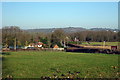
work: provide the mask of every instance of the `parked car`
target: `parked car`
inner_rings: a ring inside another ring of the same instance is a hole
[[[37,50],[36,49],[38,48],[32,47],[27,47],[27,49]]]
[[[12,50],[14,49],[14,46],[9,46],[9,49]]]
[[[14,46],[9,46],[9,49],[12,50],[14,49]],[[16,49],[21,49],[21,46],[16,46]]]
[[[16,46],[16,49],[22,49],[21,46]]]

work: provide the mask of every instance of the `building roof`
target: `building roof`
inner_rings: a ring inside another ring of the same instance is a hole
[[[43,43],[42,42],[38,42],[38,45],[43,45]]]
[[[34,45],[34,43],[30,43],[29,45]]]
[[[56,44],[53,48],[59,48]]]

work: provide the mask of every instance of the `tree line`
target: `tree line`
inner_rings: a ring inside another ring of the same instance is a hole
[[[19,46],[25,46],[29,44],[30,43],[35,43],[39,42],[39,41],[44,43],[44,47],[53,47],[56,43],[59,47],[63,47],[63,46],[67,41],[67,43],[71,42],[75,42],[75,38],[79,41],[77,42],[92,41],[96,42],[109,41],[107,42],[119,41],[119,37],[118,36],[120,33],[120,32],[118,33],[110,31],[83,31],[71,33],[65,33],[64,30],[60,29],[55,30],[54,32],[45,34],[46,33],[40,32],[34,32],[32,33],[25,30],[23,30],[16,26],[11,26],[7,27],[3,27],[2,30],[2,44],[4,47],[7,43],[8,46],[14,46],[14,42],[16,38],[16,45]]]

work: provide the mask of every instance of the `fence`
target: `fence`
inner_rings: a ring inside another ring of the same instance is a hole
[[[1,51],[64,51],[64,48],[44,48],[40,49],[15,49],[17,50],[11,49],[4,49]]]

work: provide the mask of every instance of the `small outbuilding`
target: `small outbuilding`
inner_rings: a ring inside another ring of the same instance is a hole
[[[58,45],[56,45],[52,48],[59,48]]]
[[[39,47],[39,48],[43,46],[43,43],[42,42],[38,42],[37,47]]]

